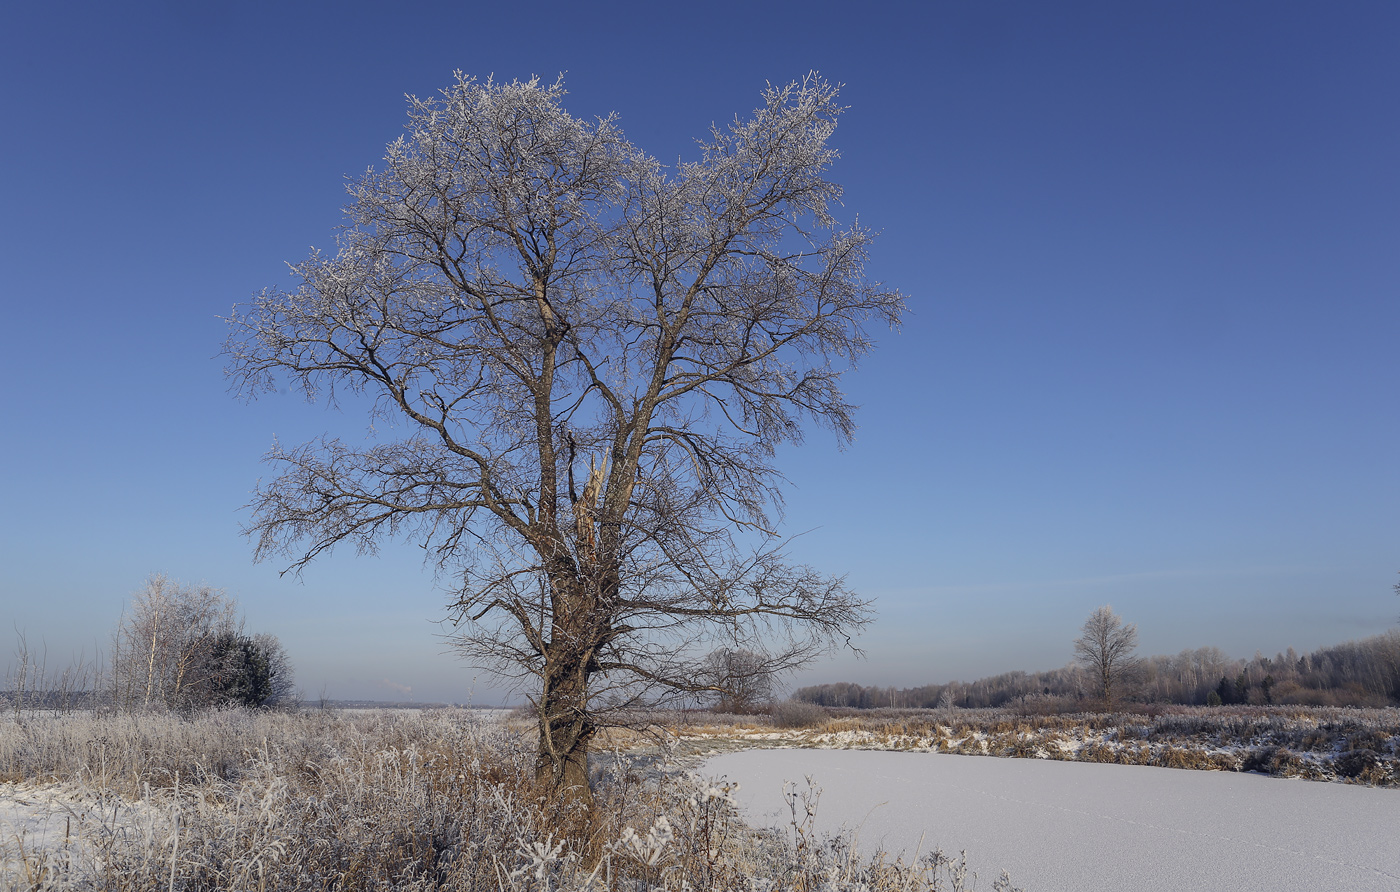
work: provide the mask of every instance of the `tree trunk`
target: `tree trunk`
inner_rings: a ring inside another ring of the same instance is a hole
[[[152,621],[151,640],[149,648],[146,685],[144,706],[149,709],[154,687],[155,675],[155,662],[159,631],[160,615],[158,609]]]
[[[536,777],[550,792],[566,803],[577,803],[591,811],[592,799],[587,767],[589,745],[596,729],[589,708],[589,678],[593,668],[596,644],[593,626],[595,604],[584,580],[579,579],[575,567],[559,567],[551,581],[553,593],[553,621],[545,651],[543,688],[538,706],[539,726]]]
[[[546,659],[544,690],[539,706],[539,738],[535,777],[566,804],[577,804],[586,809],[592,808],[592,793],[589,781],[587,757],[591,740],[596,730],[587,710],[588,667],[571,641],[561,645],[552,645]]]
[[[588,753],[596,728],[590,707],[589,682],[608,623],[602,606],[616,590],[619,575],[614,564],[604,573],[597,532],[599,501],[608,473],[609,463],[590,460],[589,476],[581,493],[574,498],[574,559],[559,562],[551,569],[552,615],[551,637],[545,648],[544,685],[539,707],[539,741],[535,777],[567,806],[578,805],[584,813],[592,812],[593,800],[588,771]],[[567,551],[561,542],[559,553]]]

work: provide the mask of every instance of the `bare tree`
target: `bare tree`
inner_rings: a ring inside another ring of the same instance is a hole
[[[42,693],[47,661],[47,648],[42,648],[40,656],[36,659],[29,646],[27,635],[16,627],[15,661],[7,667],[6,679],[9,690],[10,705],[14,712],[15,720],[20,721],[27,707],[33,708],[36,691]]]
[[[296,265],[294,290],[269,289],[233,313],[227,351],[230,373],[246,396],[288,380],[312,399],[345,391],[373,398],[374,416],[407,426],[402,439],[389,441],[381,424],[365,448],[326,439],[268,455],[282,472],[256,494],[257,557],[288,554],[296,571],[341,542],[372,553],[386,536],[404,534],[422,545],[456,584],[451,606],[465,655],[532,692],[540,726],[537,772],[557,790],[588,801],[586,759],[590,741],[612,707],[644,705],[712,689],[695,665],[718,642],[759,652],[777,670],[799,665],[867,621],[868,605],[837,579],[782,560],[770,514],[781,507],[775,447],[802,439],[804,421],[828,427],[845,443],[855,428],[838,380],[870,346],[867,322],[898,323],[904,298],[864,276],[869,230],[838,227],[830,211],[842,192],[824,176],[837,154],[827,143],[840,112],[836,87],[816,77],[768,90],[752,119],[712,128],[696,160],[666,168],[627,142],[613,117],[584,122],[562,109],[563,84],[477,82],[458,73],[456,83],[433,99],[410,98],[408,132],[389,146],[382,167],[354,181],[338,252]]]
[[[7,668],[5,683],[6,690],[0,690],[0,704],[8,698],[8,705],[14,709],[16,720],[21,719],[26,709],[44,709],[68,712],[82,705],[91,705],[96,701],[101,671],[96,662],[90,662],[83,652],[76,653],[71,661],[60,669],[49,670],[47,644],[41,644],[37,654],[32,651],[26,633],[16,628],[14,658]]]
[[[1093,674],[1099,696],[1107,710],[1112,710],[1117,696],[1136,671],[1140,663],[1133,653],[1137,645],[1137,632],[1135,624],[1123,624],[1122,619],[1112,611],[1111,606],[1106,605],[1095,610],[1084,623],[1081,636],[1074,642],[1076,660]]]
[[[753,712],[771,703],[774,697],[775,667],[769,665],[769,659],[763,654],[747,649],[723,647],[711,652],[703,661],[701,676],[715,689],[715,705],[720,711],[741,714]]]
[[[267,688],[268,695],[259,705],[268,706],[293,704],[300,700],[295,688],[294,670],[290,658],[277,636],[267,633],[259,633],[252,636],[254,650],[266,664],[268,677]]]

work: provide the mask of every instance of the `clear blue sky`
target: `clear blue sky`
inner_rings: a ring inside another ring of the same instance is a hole
[[[246,406],[225,392],[220,315],[264,286],[289,282],[284,264],[332,242],[347,176],[364,171],[403,127],[406,93],[428,94],[449,84],[453,70],[504,79],[566,75],[574,115],[617,113],[629,138],[663,160],[686,154],[710,123],[751,111],[764,84],[818,71],[846,84],[834,179],[846,187],[846,214],[883,231],[870,271],[912,296],[910,317],[847,382],[862,410],[856,445],[842,453],[820,432],[781,457],[792,483],[786,529],[800,533],[794,552],[874,598],[881,616],[862,639],[868,659],[835,658],[794,679],[908,685],[1065,664],[1082,618],[1105,602],[1138,624],[1149,654],[1213,644],[1235,655],[1316,647],[1393,628],[1400,606],[1390,588],[1400,567],[1400,339],[1400,7],[1392,3],[1163,2],[1157,3],[256,4],[17,4],[0,33],[0,157],[8,174],[0,202],[0,468],[0,636],[14,626],[48,645],[51,663],[107,637],[126,597],[152,570],[225,587],[242,602],[252,628],[281,636],[309,695],[499,701],[501,694],[445,653],[435,625],[444,600],[411,547],[389,547],[376,559],[337,553],[295,581],[252,561],[242,513],[274,437],[290,445],[324,433],[361,434],[366,420],[280,395]]]

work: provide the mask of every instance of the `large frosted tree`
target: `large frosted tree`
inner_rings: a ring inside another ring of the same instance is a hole
[[[390,145],[381,165],[354,181],[338,250],[295,265],[295,288],[266,290],[232,314],[228,369],[248,396],[287,379],[313,399],[348,390],[372,398],[375,415],[394,419],[365,447],[328,439],[269,454],[280,473],[255,495],[257,556],[287,555],[296,570],[342,542],[368,552],[398,534],[425,545],[453,586],[459,645],[475,662],[522,684],[539,713],[538,774],[556,790],[586,801],[588,744],[611,710],[721,690],[712,673],[697,670],[716,645],[750,651],[772,672],[797,666],[867,622],[868,605],[838,578],[783,560],[772,515],[781,507],[775,448],[819,424],[845,443],[855,427],[839,379],[871,345],[867,325],[898,323],[904,298],[864,274],[871,232],[833,219],[840,189],[825,178],[837,153],[827,144],[840,112],[836,87],[816,77],[768,90],[751,118],[711,129],[695,160],[666,167],[627,142],[613,117],[585,122],[563,110],[563,84],[477,82],[461,75],[437,97],[410,100],[408,132]]]

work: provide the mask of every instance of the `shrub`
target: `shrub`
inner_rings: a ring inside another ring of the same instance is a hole
[[[1244,772],[1252,772],[1271,773],[1275,758],[1279,751],[1279,747],[1271,746],[1251,749],[1245,753],[1240,765],[1240,770]]]
[[[772,710],[772,722],[775,727],[789,729],[803,729],[817,727],[825,723],[828,717],[826,710],[814,704],[795,700],[786,700],[775,705]]]
[[[1272,758],[1268,769],[1270,774],[1282,777],[1306,776],[1308,765],[1300,757],[1283,747],[1279,747]]]
[[[1375,774],[1374,769],[1383,764],[1379,754],[1369,749],[1354,749],[1339,755],[1333,762],[1334,769],[1339,776],[1350,779],[1364,779],[1365,775]]]
[[[1344,751],[1369,750],[1378,753],[1384,753],[1389,745],[1389,738],[1384,734],[1374,729],[1363,729],[1348,730],[1344,747]]]

